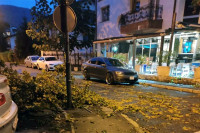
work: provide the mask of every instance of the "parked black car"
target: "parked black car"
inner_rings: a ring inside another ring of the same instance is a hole
[[[138,79],[138,77],[137,72],[136,72],[125,67],[123,63],[121,63],[118,59],[101,57],[95,57],[97,58],[93,58],[86,62],[82,64],[82,68],[84,77],[86,80],[89,80],[91,76],[92,77],[98,78],[106,81],[107,84],[113,84],[119,82],[123,83],[127,83],[134,84]]]

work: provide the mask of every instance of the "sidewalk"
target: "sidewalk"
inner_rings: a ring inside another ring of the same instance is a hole
[[[139,79],[138,82],[139,80],[139,84],[147,85],[155,87],[162,88],[166,89],[179,91],[192,93],[199,94],[200,94],[200,88],[195,88],[194,86],[190,85],[179,84],[171,83],[161,82],[157,81],[147,80]]]
[[[126,115],[113,113],[111,109],[103,107],[104,108],[96,107],[91,106],[91,107],[79,109],[69,110],[65,111],[73,118],[72,122],[73,121],[71,125],[71,133],[142,133],[142,129],[140,129],[138,125],[133,124],[132,120],[128,120],[128,118]]]

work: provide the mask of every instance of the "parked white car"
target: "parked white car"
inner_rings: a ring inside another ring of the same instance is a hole
[[[45,69],[47,71],[51,70],[55,70],[55,66],[62,64],[63,64],[63,62],[59,60],[56,60],[58,59],[54,56],[43,56],[39,58],[36,63],[38,69]]]
[[[35,65],[36,61],[40,58],[39,57],[38,55],[30,55],[32,56],[27,56],[27,57],[24,61],[24,63],[26,67],[30,67],[34,68],[37,66]]]
[[[4,76],[0,75],[0,133],[14,133],[16,129],[18,120],[18,114],[17,116],[18,109],[17,105],[12,101],[9,86],[7,84],[7,78]]]

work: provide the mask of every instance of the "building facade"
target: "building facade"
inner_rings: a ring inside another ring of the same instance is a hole
[[[9,47],[10,50],[14,50],[16,43],[15,45],[16,36],[17,28],[15,27],[11,27],[8,29],[7,30],[4,34],[7,40]]]
[[[160,59],[158,58],[162,53],[162,61],[163,65],[167,63],[164,58],[171,50],[173,54],[170,59],[171,65],[173,64],[176,66],[180,63],[193,63],[197,60],[199,60],[200,40],[199,39],[199,24],[198,26],[199,18],[199,12],[195,14],[192,13],[191,2],[190,0],[122,0],[97,0],[97,39],[94,43],[94,50],[97,54],[97,56],[112,57],[117,57],[120,55],[124,57],[126,63],[128,63],[134,67],[137,63],[138,55],[145,56],[147,61],[146,63],[147,65],[158,64]],[[170,46],[172,24],[173,14],[175,8],[176,18],[175,22],[176,26],[174,32],[173,40]]]

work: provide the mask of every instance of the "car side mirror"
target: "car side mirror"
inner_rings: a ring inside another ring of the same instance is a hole
[[[106,64],[101,64],[102,67],[106,67]]]

